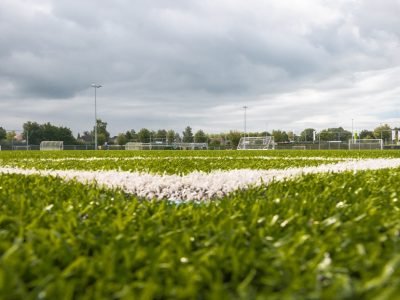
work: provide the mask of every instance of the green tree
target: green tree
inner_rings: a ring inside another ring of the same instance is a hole
[[[359,138],[362,139],[374,139],[374,133],[372,131],[366,130],[362,130],[359,134]]]
[[[376,139],[382,139],[385,143],[391,140],[391,130],[392,130],[388,124],[383,124],[385,125],[381,125],[375,128],[373,132],[375,140]]]
[[[315,129],[311,128],[306,128],[308,129],[304,129],[301,133],[301,141],[313,141],[313,136]]]
[[[97,139],[98,145],[104,145],[108,140],[103,132],[101,132],[97,134]]]
[[[287,133],[289,141],[295,141],[295,135],[293,131],[288,131]]]
[[[80,137],[81,141],[84,143],[89,144],[93,142],[94,141],[94,137],[91,132],[87,131],[84,131]]]
[[[7,134],[5,129],[1,127],[0,128],[0,141],[6,139],[6,134]]]
[[[16,133],[15,131],[10,131],[6,133],[6,140],[9,142],[11,142],[15,139]]]
[[[37,145],[42,141],[49,140],[58,141],[62,141],[66,144],[75,144],[76,140],[73,135],[71,130],[66,127],[61,127],[55,126],[50,123],[39,124],[36,122],[31,122],[29,121],[23,124],[23,139],[29,139],[29,143]]]
[[[337,127],[339,128],[330,128],[322,130],[319,134],[320,140],[323,141],[339,141],[346,142],[353,137],[351,132],[346,130],[341,127]]]
[[[182,139],[180,135],[178,134],[180,133],[175,133],[174,140],[174,141],[178,143],[182,142]]]
[[[205,134],[203,130],[199,130],[195,133],[194,137],[194,141],[197,143],[206,143],[208,139],[206,134]]]
[[[41,141],[45,140],[43,136],[43,131],[40,125],[36,122],[33,122],[29,121],[23,124],[23,138],[25,139],[29,138],[29,143],[32,144],[36,145],[40,144]]]
[[[97,127],[98,141],[98,145],[101,145],[109,141],[110,137],[110,133],[107,131],[107,127],[108,123],[107,122],[103,122],[101,119],[97,119]],[[94,137],[94,131],[93,129],[92,134]]]
[[[226,136],[229,141],[231,146],[235,148],[237,148],[238,145],[241,137],[242,137],[242,133],[238,131],[230,131]]]
[[[212,147],[220,147],[221,145],[221,139],[217,138],[211,138],[209,141],[209,146]]]
[[[175,138],[175,134],[174,130],[168,130],[167,135],[167,142],[168,144],[172,144],[173,143]]]
[[[125,136],[127,140],[127,142],[133,142],[138,141],[138,136],[134,129],[132,129],[127,131],[126,130]]]
[[[151,134],[149,130],[145,128],[141,128],[143,129],[140,129],[138,133],[137,132],[139,142],[144,143],[149,143],[150,141],[150,136]]]
[[[164,129],[160,129],[156,132],[155,137],[155,139],[160,141],[164,141],[163,142],[167,140],[167,131]]]
[[[185,129],[185,130],[182,134],[182,141],[185,143],[189,143],[193,142],[193,137],[192,128],[189,126],[188,125]]]
[[[274,130],[272,131],[272,135],[274,138],[274,142],[288,142],[289,140],[287,133],[284,131],[278,130]]]
[[[118,134],[116,141],[118,145],[124,145],[126,144],[128,140],[126,136],[127,135],[123,133],[119,133],[121,134]]]

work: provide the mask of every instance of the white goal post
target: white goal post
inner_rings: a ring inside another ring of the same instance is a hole
[[[64,146],[63,145],[63,141],[42,141],[40,144],[40,150],[43,151],[61,150],[63,150]]]
[[[275,149],[275,145],[273,136],[266,136],[264,137],[242,137],[239,142],[237,149],[238,150],[271,150]]]
[[[26,146],[14,146],[14,150],[31,150],[31,146],[30,146],[24,145]]]
[[[300,146],[292,146],[292,149],[295,150],[306,150],[306,146],[304,145]]]
[[[349,150],[382,150],[383,148],[383,140],[381,139],[352,139],[350,140],[349,141]]]

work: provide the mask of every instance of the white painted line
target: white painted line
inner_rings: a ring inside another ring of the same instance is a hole
[[[242,189],[263,184],[267,184],[273,181],[295,178],[304,174],[335,172],[371,170],[400,167],[400,159],[367,159],[352,161],[340,162],[336,164],[328,164],[312,167],[292,168],[281,170],[251,170],[247,169],[226,171],[214,171],[209,173],[195,172],[183,176],[175,175],[161,175],[133,172],[105,171],[50,170],[29,170],[25,169],[4,167],[0,168],[0,173],[32,175],[30,174],[37,174],[43,176],[56,176],[66,180],[76,180],[83,183],[91,183],[96,182],[98,185],[110,188],[120,188],[129,193],[135,194],[139,197],[178,200],[204,200],[223,196],[238,189]]]

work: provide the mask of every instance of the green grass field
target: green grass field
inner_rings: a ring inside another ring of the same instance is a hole
[[[400,292],[400,169],[306,175],[300,178],[237,191],[220,199],[201,202],[180,202],[145,200],[116,189],[112,190],[58,178],[33,175],[0,174],[0,298],[7,299],[396,299]],[[108,169],[107,164],[121,170],[127,162],[121,158],[137,155],[152,159],[140,160],[142,171],[185,174],[190,171],[241,168],[269,169],[277,166],[262,163],[276,163],[286,169],[288,162],[297,167],[318,165],[322,157],[345,159],[353,158],[400,157],[400,153],[392,151],[362,152],[332,151],[273,151],[266,154],[279,158],[271,161],[256,157],[265,156],[266,152],[215,151],[177,152],[87,152],[0,152],[0,166],[17,166],[21,168]],[[164,171],[163,157],[177,157],[172,168]],[[93,165],[81,159],[95,156],[107,160],[95,160]],[[302,161],[301,157],[320,157]],[[190,155],[198,164],[191,163]],[[130,166],[127,170],[139,170]],[[145,162],[153,164],[146,168]],[[331,160],[323,163],[336,163]],[[209,163],[219,161],[216,165]]]

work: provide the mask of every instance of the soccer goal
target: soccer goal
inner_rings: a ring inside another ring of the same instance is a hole
[[[26,146],[14,146],[14,150],[24,150],[28,151],[26,150],[31,150],[31,146],[24,145]]]
[[[265,137],[242,137],[239,142],[237,149],[238,150],[270,150],[275,149],[275,145],[273,136],[267,136]]]
[[[349,140],[349,150],[382,150],[383,148],[383,140],[381,139],[355,139],[353,140]]]
[[[43,151],[61,150],[65,149],[64,148],[63,143],[63,141],[42,141],[40,144],[40,150]]]
[[[149,149],[148,146],[148,144],[146,144],[138,142],[129,142],[125,144],[125,150],[145,150]]]
[[[292,146],[292,149],[295,150],[306,150],[306,146],[304,145],[300,145],[302,146]]]
[[[174,143],[173,146],[174,149],[187,150],[208,150],[208,144],[206,143],[185,143],[181,142],[183,143]]]

